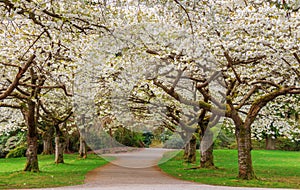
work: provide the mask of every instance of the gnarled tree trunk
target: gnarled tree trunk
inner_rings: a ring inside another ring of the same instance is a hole
[[[196,161],[196,136],[194,135],[193,134],[189,142],[189,146],[188,153],[187,162],[190,163],[195,163]]]
[[[25,171],[39,172],[38,160],[37,153],[38,147],[37,129],[35,119],[35,110],[36,104],[34,101],[28,100],[28,111],[26,111],[25,110],[24,115],[26,119],[28,128],[27,137],[27,143],[28,147],[26,153],[27,160],[26,163],[24,170]]]

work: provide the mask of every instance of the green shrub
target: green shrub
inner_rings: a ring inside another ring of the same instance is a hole
[[[230,128],[228,128],[223,126],[219,126],[217,127],[221,127],[221,130],[217,133],[213,133],[218,136],[216,136],[214,142],[214,148],[217,149],[233,149],[235,148],[230,146],[234,146],[235,140],[235,135]]]
[[[280,137],[276,139],[276,149],[280,150],[291,151],[300,151],[300,141],[295,141],[293,142],[289,139]]]
[[[252,148],[255,150],[264,150],[266,148],[265,141],[261,140],[252,139]]]
[[[260,141],[258,140],[252,139],[252,149],[257,150],[261,150],[265,149],[265,143],[264,141]],[[231,149],[237,149],[237,142],[235,141],[229,145],[228,148]]]
[[[6,155],[8,151],[5,150],[4,146],[0,144],[0,158],[5,158]]]
[[[178,135],[174,135],[170,137],[170,139],[165,142],[163,147],[165,148],[172,149],[180,149],[184,147],[185,143],[182,138]]]
[[[145,145],[143,141],[144,139],[144,137],[142,133],[132,131],[124,127],[120,127],[114,132],[113,136],[117,142],[118,142],[126,146],[135,147],[144,147]]]
[[[27,147],[25,145],[21,145],[17,147],[12,150],[10,150],[8,154],[7,153],[6,158],[11,158],[24,157],[26,153]]]
[[[237,142],[236,141],[232,143],[227,147],[230,149],[237,149]]]
[[[19,130],[8,132],[10,133],[1,134],[0,137],[0,158],[5,158],[8,152],[14,149],[20,145],[25,143],[26,141],[26,132],[22,131],[18,129]]]
[[[152,142],[152,140],[154,137],[153,133],[148,131],[146,132],[145,132],[142,134],[143,138],[143,143],[144,143],[146,147],[150,147],[149,146]]]
[[[18,137],[14,136],[12,136],[8,138],[5,144],[6,149],[11,150],[9,149],[13,149],[17,146],[18,142]]]

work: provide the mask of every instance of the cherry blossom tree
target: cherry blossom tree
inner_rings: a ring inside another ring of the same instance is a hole
[[[299,129],[298,117],[299,113],[299,97],[295,95],[290,96],[292,97],[283,97],[277,98],[274,102],[270,103],[265,107],[263,108],[262,113],[255,121],[253,124],[253,136],[259,140],[264,139],[266,140],[266,149],[275,149],[276,139],[279,137],[283,137],[291,140],[292,141],[299,141],[298,136],[300,132]]]
[[[39,3],[32,1],[13,2],[6,0],[1,0],[1,9],[3,17],[1,31],[4,41],[0,44],[3,46],[2,67],[15,69],[5,71],[10,73],[0,89],[4,99],[13,94],[14,90],[21,91],[26,87],[30,89],[28,108],[35,107],[37,97],[35,91],[47,88],[46,84],[68,91],[62,81],[57,81],[61,73],[59,68],[64,67],[70,68],[77,60],[79,70],[88,70],[78,78],[91,82],[88,89],[78,83],[79,96],[75,96],[79,107],[90,106],[79,113],[89,114],[89,118],[95,118],[94,107],[94,101],[97,76],[103,77],[118,72],[117,79],[111,76],[108,81],[114,95],[126,94],[122,102],[116,101],[112,102],[112,114],[118,115],[118,105],[124,105],[133,88],[146,82],[157,87],[153,89],[156,96],[167,97],[180,105],[192,108],[198,114],[194,121],[199,121],[199,116],[202,110],[210,114],[211,125],[222,121],[223,115],[234,122],[238,149],[239,179],[255,179],[251,156],[251,129],[254,121],[268,104],[277,98],[300,93],[299,22],[299,0],[281,2],[256,0],[202,1],[169,0],[165,1],[95,1],[91,2],[55,1],[48,3]],[[38,84],[39,79],[41,71],[58,75],[50,78],[57,80],[42,85]],[[119,120],[129,122],[132,118],[129,112]],[[212,143],[208,140],[201,149],[206,151]],[[27,72],[31,82],[22,77]],[[162,118],[158,116],[151,121],[158,121]],[[29,113],[33,114],[34,109],[29,109]],[[35,127],[28,124],[30,130]],[[27,119],[33,121],[33,116]],[[93,79],[88,81],[89,75]],[[22,88],[17,89],[23,83]]]
[[[40,99],[50,89],[61,89],[66,95],[70,95],[71,88],[66,88],[72,84],[71,80],[76,66],[75,61],[79,60],[80,54],[85,52],[82,45],[87,38],[83,37],[110,31],[103,25],[102,16],[95,11],[95,6],[87,1],[51,1],[47,2],[35,1],[17,1],[1,0],[0,5],[1,23],[0,21],[1,49],[1,76],[0,100],[10,99],[14,99],[9,106],[6,101],[1,101],[2,106],[11,107],[16,108],[20,106],[28,127],[27,134],[27,141],[28,147],[27,154],[27,163],[24,171],[39,171],[37,157],[37,122],[39,117]]]

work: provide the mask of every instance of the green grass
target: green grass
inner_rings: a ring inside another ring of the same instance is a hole
[[[183,152],[181,152],[167,162],[163,162],[173,153],[166,153],[161,161],[160,168],[165,172],[180,179],[198,182],[205,184],[228,186],[262,187],[277,188],[300,188],[300,152],[276,151],[256,150],[252,151],[253,165],[258,180],[241,180],[237,178],[238,173],[237,150],[214,150],[215,165],[219,168],[217,169],[194,169],[186,170],[187,168],[191,168],[197,166],[197,164],[187,164],[182,161]],[[199,152],[197,158],[197,163],[199,163]]]
[[[83,184],[85,176],[87,172],[105,164],[108,163],[107,161],[97,156],[98,155],[89,154],[87,159],[82,159],[78,158],[78,154],[65,154],[64,157],[65,164],[54,164],[54,156],[52,155],[39,156],[39,167],[41,171],[38,173],[24,172],[21,170],[25,167],[26,158],[20,158],[0,159],[0,189],[13,188],[35,188],[54,187],[63,186]]]

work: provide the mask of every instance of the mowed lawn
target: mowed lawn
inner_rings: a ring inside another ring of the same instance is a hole
[[[0,189],[23,188],[38,188],[63,186],[74,185],[82,184],[88,171],[92,170],[105,164],[109,162],[93,154],[89,154],[87,159],[82,159],[78,158],[78,154],[64,154],[65,164],[54,164],[54,155],[49,155],[39,156],[39,165],[41,172],[37,173],[24,172],[21,170],[25,167],[26,158],[20,158],[0,159]]]
[[[199,152],[197,155],[197,164],[187,164],[182,161],[183,151],[179,152],[175,157],[166,162],[163,161],[173,153],[166,153],[161,161],[160,167],[164,172],[181,179],[193,181],[205,184],[228,186],[262,187],[283,188],[300,188],[300,152],[299,152],[256,150],[252,150],[253,164],[257,180],[249,180],[251,181],[239,180],[237,177],[238,173],[237,150],[214,150],[215,165],[219,168],[217,169],[190,169],[190,168],[196,167],[199,162]]]

